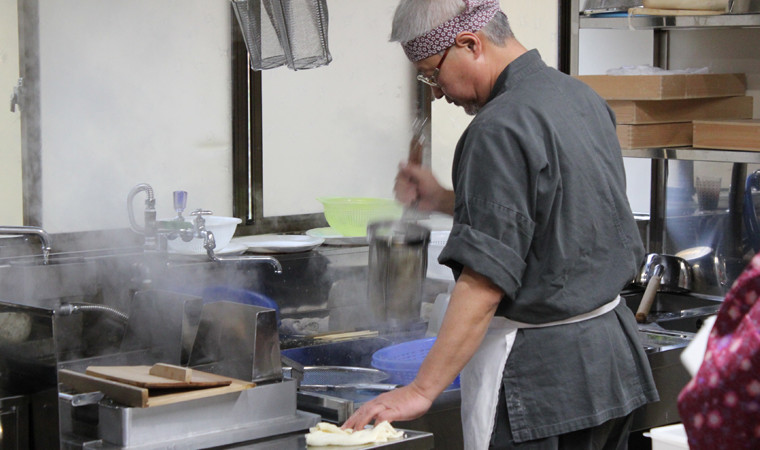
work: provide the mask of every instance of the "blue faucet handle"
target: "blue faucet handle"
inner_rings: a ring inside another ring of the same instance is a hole
[[[174,191],[173,194],[174,208],[178,215],[178,216],[182,216],[182,212],[185,210],[187,203],[187,191]]]

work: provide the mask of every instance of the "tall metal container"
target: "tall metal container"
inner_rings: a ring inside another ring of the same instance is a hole
[[[368,297],[375,324],[384,324],[390,327],[401,327],[419,320],[423,289],[427,268],[427,249],[430,238],[430,229],[415,223],[395,221],[385,221],[369,224],[367,234],[369,243],[368,280]]]

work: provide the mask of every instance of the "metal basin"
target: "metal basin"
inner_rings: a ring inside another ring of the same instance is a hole
[[[639,323],[639,336],[648,358],[660,398],[658,402],[648,404],[639,409],[634,416],[633,431],[644,430],[680,421],[677,406],[677,398],[682,388],[691,378],[680,361],[680,354],[691,341],[699,328],[707,317],[716,313],[722,304],[723,297],[690,294],[657,292],[648,319],[648,323]],[[630,310],[636,311],[643,295],[643,291],[621,293]]]
[[[718,306],[724,301],[722,297],[697,294],[668,293],[662,292],[658,292],[655,297],[651,310],[651,315],[660,314],[664,319],[666,314],[670,314],[672,318],[680,317],[684,311],[710,306]],[[643,295],[643,291],[635,291],[621,294],[628,307],[634,311],[636,311]]]
[[[707,317],[717,314],[722,304],[723,297],[702,295],[658,292],[656,296],[648,317],[648,323],[639,327],[644,330],[652,330],[656,331],[660,329],[677,332],[696,333],[702,325]],[[621,295],[631,310],[636,311],[641,300],[643,292],[634,292]]]
[[[720,308],[720,304],[716,305],[708,306],[683,311],[681,317],[670,319],[659,320],[655,323],[666,330],[693,333],[697,333],[708,317],[717,314]]]
[[[377,350],[391,344],[390,340],[377,337],[313,345],[283,350],[281,353],[305,366],[349,366],[370,368],[372,354]]]

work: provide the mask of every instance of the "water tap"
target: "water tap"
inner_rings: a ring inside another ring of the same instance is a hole
[[[37,235],[41,242],[43,259],[43,264],[48,264],[52,241],[50,235],[45,230],[40,227],[30,226],[0,226],[0,234],[5,235]]]
[[[132,230],[140,234],[144,234],[144,249],[148,251],[155,251],[159,250],[159,246],[157,238],[156,212],[155,207],[155,199],[152,187],[146,183],[141,183],[132,188],[128,195],[127,202],[128,216]],[[146,192],[147,197],[145,201],[144,220],[144,226],[138,225],[134,217],[133,204],[134,197],[141,192]]]

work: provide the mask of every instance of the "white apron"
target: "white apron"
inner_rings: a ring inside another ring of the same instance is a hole
[[[612,301],[590,312],[559,321],[540,324],[529,324],[510,320],[504,317],[493,317],[485,338],[472,358],[461,372],[461,394],[462,400],[461,411],[465,450],[480,450],[488,448],[494,425],[497,403],[502,380],[503,371],[514,342],[517,330],[521,328],[539,328],[579,322],[600,316],[614,309],[620,302],[619,296]]]

